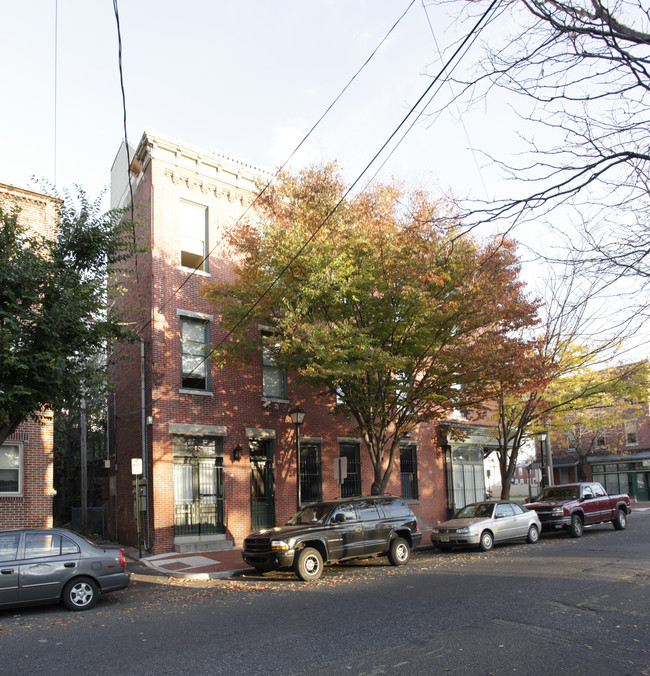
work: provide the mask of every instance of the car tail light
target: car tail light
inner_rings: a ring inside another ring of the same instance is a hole
[[[124,550],[122,548],[120,551],[120,564],[122,568],[125,568],[126,563],[125,562]]]

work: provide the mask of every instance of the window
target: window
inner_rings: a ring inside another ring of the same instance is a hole
[[[371,520],[374,521],[379,519],[380,515],[376,505],[374,501],[370,500],[365,500],[357,503],[357,507],[359,511],[360,520],[365,521]]]
[[[361,495],[360,451],[358,443],[350,443],[344,442],[340,444],[340,457],[347,457],[347,476],[340,487],[341,497],[352,497]]]
[[[181,200],[179,204],[179,224],[181,255],[181,266],[195,270],[208,271],[208,263],[207,259],[208,249],[207,227],[208,223],[208,208],[201,205]]]
[[[40,558],[63,555],[69,555],[79,553],[79,549],[77,545],[67,538],[58,534],[46,533],[27,533],[25,537],[25,558]]]
[[[403,498],[409,500],[418,500],[417,469],[417,448],[415,444],[409,443],[401,446],[400,451],[401,492]]]
[[[192,317],[180,316],[181,344],[181,378],[182,388],[198,390],[209,390],[209,362],[208,358],[209,348],[209,321]]]
[[[626,446],[634,446],[638,445],[637,431],[637,427],[636,420],[631,420],[624,423],[625,438],[625,442]]]
[[[20,533],[6,533],[0,535],[0,561],[11,561],[17,558],[18,547],[20,539]]]
[[[22,471],[23,463],[22,444],[7,444],[0,446],[0,494],[19,495],[22,491]]]
[[[512,507],[508,504],[497,504],[495,514],[495,518],[509,517],[513,516],[513,511]]]
[[[306,441],[300,440],[300,480],[301,494],[300,492],[301,503],[319,502],[322,498],[321,487],[322,483],[321,474],[321,452],[320,443],[312,441]]]
[[[270,347],[273,343],[274,338],[272,333],[263,331],[261,335],[262,341],[262,393],[264,397],[287,400],[287,382],[286,373],[280,370],[276,365]]]

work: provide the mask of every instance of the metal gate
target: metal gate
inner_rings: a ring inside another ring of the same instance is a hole
[[[204,535],[225,533],[224,512],[224,484],[223,457],[218,457],[209,459],[192,457],[174,457],[174,494],[175,498],[174,515],[175,536]]]
[[[251,493],[251,523],[253,531],[275,526],[274,477],[273,440],[250,439]]]

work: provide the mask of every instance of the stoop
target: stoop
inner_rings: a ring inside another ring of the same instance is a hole
[[[218,535],[200,536],[183,536],[175,538],[174,547],[174,551],[181,553],[188,553],[232,550],[234,545],[232,541],[227,539],[223,533]]]

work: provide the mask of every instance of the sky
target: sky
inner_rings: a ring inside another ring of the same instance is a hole
[[[271,171],[282,164],[410,5],[403,19],[292,161],[292,169],[314,161],[337,160],[351,182],[356,179],[428,86],[441,64],[440,50],[446,57],[457,35],[452,21],[438,8],[426,7],[418,0],[341,0],[242,0],[234,3],[221,0],[118,0],[128,140],[136,146],[145,128],[202,149],[214,149]],[[111,166],[125,132],[119,71],[117,26],[112,0],[0,0],[0,55],[3,65],[0,160],[0,182],[33,188],[32,176],[68,189],[78,183],[93,197],[109,184]],[[387,159],[378,176],[386,180],[394,177],[432,190],[484,197],[499,191],[498,169],[470,150],[470,145],[497,152],[515,142],[516,135],[508,107],[496,100],[487,108],[461,113],[454,105],[437,119],[422,118]],[[436,96],[436,106],[452,97],[447,85]]]

